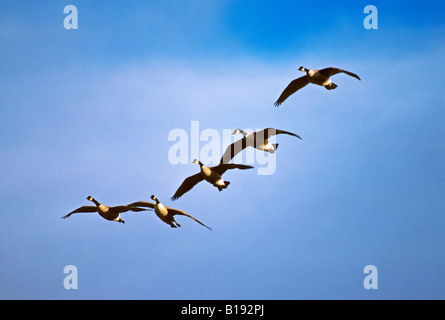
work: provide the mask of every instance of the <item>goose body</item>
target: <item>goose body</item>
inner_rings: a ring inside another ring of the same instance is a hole
[[[280,134],[285,134],[293,136],[302,139],[299,135],[286,131],[272,128],[268,128],[254,132],[247,133],[238,128],[234,130],[232,134],[242,134],[243,138],[233,143],[227,148],[220,161],[220,163],[227,163],[237,155],[241,151],[248,147],[252,147],[266,152],[273,153],[277,150],[279,144],[272,144],[268,139],[272,136]]]
[[[167,223],[169,219],[167,219],[168,215],[168,208],[158,201],[155,206],[155,212],[158,217],[165,222],[167,221]]]
[[[107,206],[100,203],[91,196],[87,196],[87,200],[92,201],[96,206],[84,206],[77,209],[73,211],[62,217],[64,219],[69,217],[75,213],[90,213],[97,212],[103,218],[110,221],[114,221],[124,223],[126,222],[121,218],[120,214],[124,212],[131,211],[137,212],[141,211],[145,211],[146,209],[139,208],[125,205],[112,207]]]
[[[201,174],[202,178],[219,189],[220,192],[222,189],[227,187],[230,182],[228,182],[224,181],[219,173],[206,166],[205,166],[200,162],[198,162],[200,166]]]
[[[359,80],[361,80],[359,76],[351,72],[337,68],[331,67],[319,70],[311,70],[301,67],[298,70],[306,73],[306,75],[291,81],[274,104],[277,107],[283,103],[288,97],[305,86],[310,83],[325,87],[328,91],[337,88],[337,85],[332,82],[330,78],[332,76],[339,73],[344,73]]]
[[[185,179],[181,185],[175,193],[171,198],[173,200],[177,199],[187,192],[192,189],[195,185],[204,180],[208,182],[214,186],[220,191],[228,187],[230,183],[229,181],[225,181],[222,177],[223,173],[230,169],[239,169],[244,170],[254,168],[251,166],[239,164],[225,164],[221,163],[217,166],[211,167],[204,166],[201,162],[196,159],[191,162],[200,165],[200,172],[196,174]]]
[[[164,205],[153,195],[150,198],[156,202],[154,203],[142,201],[135,202],[129,205],[133,207],[146,207],[154,209],[155,213],[158,217],[160,219],[164,222],[169,225],[173,228],[181,227],[181,225],[175,220],[174,215],[183,215],[188,217],[205,227],[211,230],[211,228],[207,226],[197,219],[192,216],[181,210],[170,208]]]

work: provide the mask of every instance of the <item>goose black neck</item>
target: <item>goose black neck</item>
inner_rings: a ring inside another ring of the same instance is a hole
[[[95,203],[96,206],[99,206],[100,204],[98,201],[93,198],[90,200],[94,203]]]
[[[243,137],[247,137],[248,133],[241,130],[241,135],[242,133]]]

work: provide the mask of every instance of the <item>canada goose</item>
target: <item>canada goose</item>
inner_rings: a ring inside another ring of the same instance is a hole
[[[356,74],[340,69],[332,67],[327,68],[319,70],[309,70],[301,66],[298,70],[306,73],[306,75],[302,77],[296,79],[289,83],[289,84],[284,90],[278,99],[274,104],[277,108],[282,103],[291,95],[308,84],[311,83],[323,86],[328,90],[334,89],[338,86],[330,81],[330,77],[336,74],[340,73],[344,73],[357,79],[362,80]]]
[[[181,185],[175,193],[171,198],[172,201],[177,199],[190,190],[197,184],[203,180],[205,180],[213,185],[218,188],[219,191],[221,191],[226,188],[227,188],[230,183],[229,181],[224,181],[221,176],[228,170],[237,168],[242,170],[247,169],[253,168],[253,166],[244,165],[240,164],[223,164],[221,163],[217,166],[212,167],[208,167],[204,166],[201,162],[195,159],[191,162],[194,164],[199,164],[201,171],[198,173],[185,179]]]
[[[100,216],[107,220],[125,223],[125,221],[120,217],[120,213],[128,211],[133,211],[137,212],[142,211],[146,211],[146,209],[139,208],[126,205],[110,207],[105,205],[101,204],[91,196],[87,196],[87,200],[92,201],[96,206],[84,206],[77,209],[62,217],[64,219],[69,217],[75,213],[83,213],[98,212]]]
[[[238,134],[242,133],[243,138],[231,144],[226,150],[223,156],[220,161],[220,163],[228,163],[232,159],[240,152],[244,149],[248,147],[253,147],[270,153],[274,153],[277,149],[279,144],[273,144],[268,141],[269,137],[280,134],[285,134],[294,136],[301,139],[301,137],[293,133],[282,130],[272,128],[268,128],[261,130],[255,132],[247,133],[238,128],[233,131],[232,135]]]
[[[135,202],[129,205],[130,206],[143,207],[147,207],[153,209],[158,217],[164,222],[174,228],[182,226],[174,220],[174,215],[183,215],[188,217],[194,220],[203,226],[211,230],[211,228],[207,226],[200,221],[185,212],[184,211],[167,207],[160,202],[153,194],[150,198],[156,202],[156,204],[148,202],[143,201]]]

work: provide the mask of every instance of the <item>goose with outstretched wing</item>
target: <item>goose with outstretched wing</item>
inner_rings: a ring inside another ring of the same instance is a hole
[[[129,206],[136,207],[146,207],[154,210],[157,216],[164,222],[169,225],[173,228],[181,227],[181,225],[175,220],[174,215],[181,215],[186,216],[190,218],[205,227],[211,230],[211,228],[192,216],[181,210],[168,207],[164,205],[153,195],[149,197],[157,203],[153,203],[144,201],[140,201],[129,204]]]
[[[338,87],[336,84],[332,83],[330,77],[339,73],[344,73],[359,80],[361,80],[359,76],[351,72],[337,68],[331,67],[319,70],[311,70],[301,67],[298,70],[306,73],[306,75],[291,81],[274,104],[277,107],[283,103],[288,97],[296,92],[310,83],[318,85],[323,86],[328,90],[332,90]]]
[[[237,155],[241,151],[248,147],[253,147],[259,150],[265,151],[271,153],[275,153],[278,147],[279,143],[273,144],[268,140],[271,136],[274,136],[280,134],[285,134],[293,136],[301,139],[301,137],[294,133],[278,129],[268,128],[254,132],[247,133],[238,128],[233,131],[232,135],[238,134],[242,134],[243,138],[235,142],[228,146],[221,159],[219,163],[227,163]]]
[[[87,200],[92,201],[96,206],[84,206],[77,209],[73,211],[62,217],[64,219],[65,219],[76,213],[98,213],[103,218],[110,221],[114,221],[124,223],[126,222],[121,218],[120,213],[131,211],[137,212],[141,211],[145,211],[146,209],[125,205],[111,207],[104,205],[100,203],[95,199],[91,196],[87,196]]]
[[[220,191],[228,187],[230,183],[229,181],[225,181],[221,176],[228,170],[235,169],[239,169],[244,170],[253,168],[253,166],[244,165],[240,164],[219,164],[218,166],[210,167],[204,166],[199,160],[195,159],[191,162],[200,165],[200,172],[185,179],[181,185],[174,194],[171,198],[171,200],[175,200],[179,198],[184,194],[192,189],[195,185],[204,180],[208,182],[214,186]]]

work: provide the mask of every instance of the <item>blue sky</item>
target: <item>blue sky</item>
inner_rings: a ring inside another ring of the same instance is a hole
[[[316,1],[163,1],[44,1],[0,1],[0,148],[0,201],[3,210],[0,237],[0,298],[9,299],[444,299],[444,275],[445,115],[442,83],[445,21],[445,5],[440,1],[373,1]],[[168,161],[169,131],[179,128],[190,132],[191,121],[199,121],[201,130],[273,127],[298,133],[304,140],[278,136],[277,168],[273,175],[258,175],[255,170],[227,172],[224,177],[232,183],[223,193],[203,182],[174,203],[169,200],[184,178],[197,172],[197,165],[173,165]],[[151,213],[124,213],[125,225],[106,221],[93,214],[75,215],[63,221],[60,217],[81,206],[91,204],[85,199],[90,194],[103,204],[118,205],[148,199],[154,193],[165,205],[184,210],[213,228],[211,232],[189,219],[177,218],[182,227],[173,230]],[[272,104],[289,82],[302,74],[296,69],[302,65],[309,68],[340,67],[358,74],[362,81],[339,74],[332,79],[339,87],[331,91],[312,85],[290,97],[279,109]],[[78,8],[79,30],[65,30],[63,8],[70,3]],[[66,290],[63,285],[65,265],[76,265],[79,273],[78,290]],[[370,3],[378,7],[378,30],[365,30],[363,8]],[[371,264],[378,268],[378,290],[363,289],[364,267]]]

